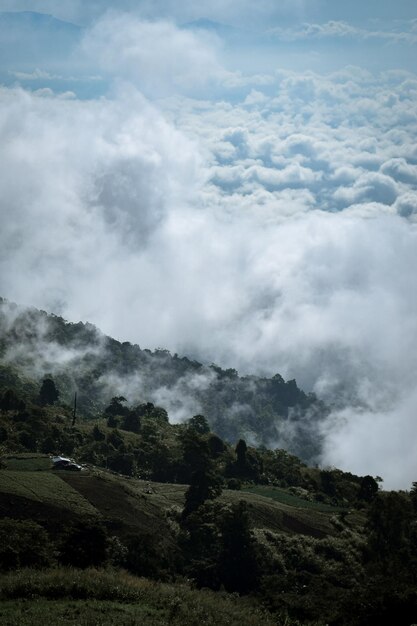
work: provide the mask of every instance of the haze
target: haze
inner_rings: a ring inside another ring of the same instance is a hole
[[[154,348],[159,346],[247,373],[281,374],[328,401],[335,408],[327,424],[323,463],[358,473],[384,476],[386,488],[408,488],[417,475],[416,383],[417,377],[417,77],[414,70],[417,50],[417,7],[408,0],[339,3],[323,1],[129,2],[100,2],[4,1],[0,1],[0,178],[2,225],[0,232],[0,294],[10,300],[46,309],[72,320],[88,320],[115,338]]]

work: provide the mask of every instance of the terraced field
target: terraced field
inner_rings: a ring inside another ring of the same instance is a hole
[[[323,512],[330,512],[345,511],[346,507],[338,507],[323,503],[305,499],[280,488],[260,485],[246,486],[243,491],[263,496],[293,507],[301,508]]]
[[[18,471],[2,470],[0,473],[0,493],[15,496],[47,505],[51,505],[58,508],[67,509],[76,514],[83,515],[97,516],[98,512],[92,504],[87,500],[76,490],[51,471],[38,472],[34,471]]]
[[[82,472],[56,471],[51,470],[49,457],[42,455],[16,455],[6,459],[7,469],[0,470],[0,515],[7,515],[7,508],[21,514],[23,518],[31,512],[33,518],[59,517],[60,513],[74,517],[93,516],[102,518],[122,534],[134,529],[140,532],[165,535],[164,531],[167,527],[167,514],[169,510],[180,512],[183,506],[186,485],[155,483],[125,477],[100,469],[92,467]],[[248,486],[240,491],[224,490],[220,499],[225,502],[246,501],[253,528],[306,535],[318,538],[338,534],[337,521],[342,514],[349,522],[349,513],[342,509],[308,501],[280,489],[261,486]]]
[[[6,469],[20,471],[41,471],[50,470],[52,466],[52,462],[50,456],[45,454],[45,455],[29,453],[21,453],[17,455],[8,455],[2,458],[4,463],[5,463]]]

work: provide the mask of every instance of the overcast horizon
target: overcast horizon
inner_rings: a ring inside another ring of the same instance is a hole
[[[122,0],[115,9],[109,1],[0,0],[0,181],[2,217],[0,265],[0,295],[17,303],[36,306],[74,321],[88,321],[115,338],[150,348],[161,347],[246,373],[280,374],[337,406],[326,424],[323,463],[358,473],[384,476],[387,488],[408,488],[417,477],[417,417],[417,75],[414,68],[417,49],[417,6],[410,0],[336,3],[325,0],[196,1]]]

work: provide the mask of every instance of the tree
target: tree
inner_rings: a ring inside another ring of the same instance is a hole
[[[412,485],[412,487],[410,491],[410,496],[413,507],[415,513],[417,513],[417,482],[413,482]]]
[[[131,410],[124,416],[121,427],[125,430],[136,433],[139,433],[141,428],[141,421],[139,416],[135,410]]]
[[[155,406],[152,411],[151,413],[151,417],[160,421],[168,423],[169,421],[168,415],[167,411],[163,408],[161,407]]]
[[[210,427],[206,419],[203,415],[198,414],[194,416],[188,420],[188,426],[194,429],[197,433],[202,434],[206,434],[210,432]]]
[[[28,450],[34,452],[37,450],[37,440],[35,435],[32,431],[26,430],[22,430],[19,434],[19,443],[23,446]]]
[[[390,492],[382,494],[378,494],[374,499],[369,509],[366,526],[368,531],[368,546],[371,558],[381,563],[385,571],[391,570],[397,571],[407,564],[409,556],[410,540],[413,524],[413,509],[410,500],[405,494],[394,492]]]
[[[107,426],[110,428],[117,428],[120,424],[120,418],[116,415],[109,414],[107,420]]]
[[[114,428],[107,436],[107,443],[111,445],[116,449],[120,448],[122,446],[124,442],[123,438],[117,428]]]
[[[105,433],[101,430],[97,424],[93,427],[92,433],[93,439],[96,441],[104,441],[106,437]]]
[[[366,502],[371,502],[376,496],[378,492],[378,484],[372,476],[368,475],[362,478],[358,495],[358,499],[362,500]]]
[[[329,470],[322,470],[320,473],[321,484],[323,492],[327,495],[331,497],[336,497],[337,493],[337,488],[334,471]]]
[[[249,520],[246,501],[240,501],[233,504],[223,517],[220,523],[222,538],[222,548],[219,561],[219,571],[220,579],[226,590],[230,592],[237,592],[243,594],[251,592],[258,586],[259,578],[259,570],[256,551],[256,543],[250,531]]]
[[[182,459],[182,465],[180,471],[180,480],[188,483],[191,479],[192,474],[198,471],[205,471],[209,469],[211,465],[211,461],[207,441],[200,436],[194,429],[186,429],[181,433],[180,438],[183,452]]]
[[[104,412],[106,416],[115,416],[119,415],[121,416],[126,415],[129,409],[121,404],[127,402],[126,398],[122,396],[114,396],[111,400],[109,405],[105,408]]]
[[[256,543],[251,533],[246,503],[241,501],[230,506],[226,506],[218,501],[213,502],[207,500],[189,515],[183,522],[179,541],[183,551],[185,575],[193,579],[198,587],[208,587],[212,589],[219,589],[222,584],[228,592],[249,593],[258,587],[260,576],[260,568],[258,564],[258,552]]]
[[[190,486],[185,495],[185,504],[183,512],[183,519],[185,519],[208,499],[215,499],[221,492],[221,479],[218,474],[214,471],[213,463],[211,459],[207,442],[192,429],[188,429],[182,434],[183,454],[183,468],[190,477]]]
[[[237,458],[235,462],[227,466],[227,473],[231,476],[244,479],[245,478],[251,480],[258,480],[260,473],[262,464],[255,450],[248,450],[246,442],[242,439],[240,439],[237,444],[235,450]]]
[[[0,409],[6,411],[10,411],[14,410],[23,411],[25,410],[25,403],[17,397],[13,390],[7,389],[0,400]]]
[[[205,503],[187,517],[185,525],[183,522],[179,538],[179,542],[182,552],[184,566],[183,571],[186,577],[192,579],[199,588],[205,587],[217,590],[220,586],[219,573],[219,558],[222,546],[219,522],[223,515],[224,505],[217,501],[205,501]]]
[[[239,469],[244,471],[246,467],[246,460],[247,446],[246,442],[242,439],[240,439],[237,444],[235,450],[237,457],[237,465]]]
[[[220,495],[222,481],[219,475],[209,468],[204,469],[202,468],[193,473],[191,477],[191,483],[185,495],[185,504],[182,515],[183,519],[186,519],[191,513],[195,511],[208,499],[214,499]]]
[[[131,476],[135,473],[136,467],[135,458],[132,453],[125,453],[116,451],[116,452],[109,456],[107,460],[108,467],[112,470],[119,473],[127,476]]]
[[[91,566],[98,566],[103,564],[107,557],[107,533],[104,527],[100,523],[92,521],[85,521],[84,523],[78,522],[74,526],[69,528],[62,544],[60,554],[60,561],[65,565],[70,565],[75,567],[84,568]]]
[[[221,438],[214,434],[209,436],[208,441],[207,441],[211,457],[216,458],[220,456],[226,449],[225,445]]]
[[[53,560],[50,540],[48,535],[44,528],[34,521],[25,520],[21,521],[9,518],[5,518],[0,521],[0,570],[7,570],[16,569],[22,567],[42,567],[50,565]]]
[[[164,422],[168,422],[168,413],[164,408],[156,406],[152,402],[148,402],[137,405],[134,409],[134,412],[141,417],[152,418]]]
[[[153,533],[141,534],[128,535],[125,540],[127,552],[123,566],[128,570],[137,576],[143,576],[160,580],[166,577],[173,565],[174,550],[172,545],[160,541],[160,537]]]
[[[43,382],[39,394],[39,399],[42,406],[49,405],[53,405],[58,399],[60,394],[58,390],[55,385],[54,381],[50,378],[46,378]]]

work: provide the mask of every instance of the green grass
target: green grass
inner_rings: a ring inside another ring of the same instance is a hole
[[[73,488],[65,482],[57,475],[51,472],[26,472],[18,471],[0,470],[0,492],[17,496],[59,508],[68,509],[75,514],[84,515],[98,515],[97,510]]]
[[[314,510],[322,512],[333,512],[333,513],[347,509],[344,507],[339,507],[304,499],[279,488],[259,485],[255,486],[250,486],[242,488],[242,492],[247,492],[269,498],[281,503],[294,507]]]
[[[272,626],[278,622],[255,606],[252,600],[225,593],[195,590],[184,584],[164,584],[134,577],[122,571],[90,570],[78,570],[61,568],[44,571],[24,570],[0,576],[0,621],[3,626],[27,626],[35,624],[54,623],[84,626],[109,626],[114,623],[123,626],[138,624],[142,626],[164,626],[169,624],[177,626]],[[280,622],[289,626],[295,622]]]
[[[52,467],[52,462],[49,455],[28,453],[20,453],[15,455],[7,455],[1,458],[6,463],[6,467],[8,470],[19,471],[41,471],[50,470]]]
[[[169,483],[162,483],[152,482],[136,479],[126,482],[126,490],[137,497],[147,493],[148,485],[151,487],[152,493],[148,495],[149,501],[163,510],[170,508],[175,505],[182,509],[184,505],[184,498],[188,485],[175,484]]]
[[[48,620],[56,624],[72,626],[123,626],[135,626],[139,624],[146,626],[158,626],[170,623],[166,620],[161,621],[161,612],[145,605],[126,605],[103,601],[58,601],[36,600],[19,600],[0,603],[0,623],[4,626],[31,626],[44,624],[46,615]]]
[[[157,483],[115,476],[102,470],[94,470],[90,474],[68,473],[62,478],[93,504],[107,518],[123,518],[127,525],[140,526],[144,531],[154,533],[165,517],[166,511],[173,508],[181,511],[184,503],[184,496],[187,486],[164,483]],[[319,503],[312,507],[303,506],[309,502],[296,498],[302,506],[294,507],[293,495],[290,506],[285,500],[286,492],[281,492],[283,498],[272,498],[265,494],[265,487],[255,487],[239,491],[224,490],[220,500],[226,504],[244,499],[248,503],[250,517],[254,528],[269,528],[275,531],[294,532],[316,536],[334,534],[335,530],[330,521],[331,514],[338,513],[339,509],[332,507],[322,507]],[[152,491],[151,495],[146,492],[149,483]],[[278,495],[274,489],[273,494]]]
[[[118,476],[99,468],[92,468],[84,472],[70,472],[36,471],[49,464],[49,456],[37,454],[17,454],[8,456],[8,469],[0,471],[0,495],[4,494],[3,509],[8,506],[8,494],[31,500],[36,506],[38,513],[45,506],[45,515],[49,515],[47,506],[55,506],[55,513],[64,516],[68,510],[73,516],[98,515],[117,523],[121,534],[137,530],[143,533],[157,534],[166,539],[170,536],[167,515],[168,510],[182,510],[187,485],[150,482],[152,492],[148,493],[148,481]],[[274,487],[250,485],[239,491],[224,490],[220,500],[226,504],[244,499],[248,504],[252,528],[302,534],[319,538],[329,535],[336,535],[338,531],[332,519],[346,509],[305,500],[282,489]],[[20,515],[24,514],[24,500]]]

